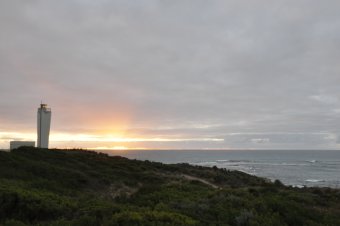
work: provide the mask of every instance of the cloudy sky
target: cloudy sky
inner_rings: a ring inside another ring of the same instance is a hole
[[[158,0],[1,0],[0,8],[0,148],[8,148],[10,140],[36,140],[36,111],[41,101],[46,102],[52,109],[50,147],[131,148],[187,148],[264,149],[332,149],[340,147],[340,1],[336,0]]]

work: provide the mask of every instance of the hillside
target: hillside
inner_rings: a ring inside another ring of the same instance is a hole
[[[301,189],[283,186],[279,181],[272,183],[267,180],[236,171],[179,164],[168,165],[154,162],[131,160],[121,157],[111,157],[105,154],[79,150],[46,150],[31,148],[20,148],[9,153],[0,151],[0,225],[161,225],[252,225],[256,226],[277,225],[297,226],[306,225],[340,225],[340,190],[325,188],[305,188]]]

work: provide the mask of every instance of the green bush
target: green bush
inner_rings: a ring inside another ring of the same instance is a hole
[[[249,175],[242,172],[184,164],[165,164],[147,161],[130,160],[122,157],[111,157],[107,155],[83,150],[53,150],[29,148],[20,148],[9,153],[0,151],[0,225],[35,225],[39,226],[84,225],[212,225],[286,226],[303,225],[319,226],[323,225],[336,226],[340,225],[340,191],[336,189],[322,188],[304,188],[300,189],[286,186],[279,181],[272,183],[264,179]]]

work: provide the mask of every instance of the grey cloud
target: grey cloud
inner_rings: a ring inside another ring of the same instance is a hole
[[[158,136],[177,136],[223,137],[230,133],[264,132],[269,134],[274,132],[308,134],[321,132],[338,134],[340,126],[338,113],[340,93],[338,86],[340,79],[338,62],[339,56],[340,17],[337,10],[340,6],[338,1],[246,1],[97,1],[5,1],[0,2],[1,27],[0,44],[0,106],[0,130],[35,129],[35,108],[41,99],[49,103],[54,110],[52,126],[59,131],[90,131],[98,129],[90,126],[91,115],[96,115],[104,111],[103,117],[115,118],[127,111],[133,112],[128,130]],[[334,147],[332,142],[313,137],[303,143],[293,137],[286,138],[275,147],[292,147],[295,143],[300,146],[309,147],[318,143],[326,148]],[[271,146],[277,137],[250,137],[240,134],[239,141],[225,140],[236,147],[257,147],[256,139],[267,139],[271,142],[260,143]],[[195,125],[209,125],[204,129]],[[163,130],[164,127],[171,127],[171,130]]]

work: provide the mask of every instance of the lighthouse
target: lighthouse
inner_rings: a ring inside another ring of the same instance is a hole
[[[49,108],[47,108],[47,104],[42,104],[42,102],[39,109],[38,107],[37,118],[37,147],[40,148],[48,148],[49,144],[49,137],[51,118],[51,109]]]

